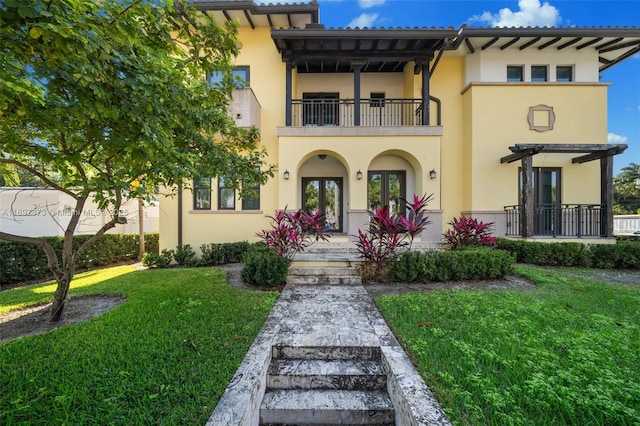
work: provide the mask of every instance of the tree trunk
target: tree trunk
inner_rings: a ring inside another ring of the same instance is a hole
[[[66,301],[69,288],[72,276],[70,271],[64,271],[63,275],[57,279],[57,288],[54,294],[54,298],[51,311],[50,321],[55,322],[61,319],[64,308]],[[65,269],[69,268],[68,265]]]

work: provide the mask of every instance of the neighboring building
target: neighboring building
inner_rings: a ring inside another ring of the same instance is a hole
[[[23,236],[37,237],[44,236],[63,236],[71,218],[76,201],[69,195],[57,190],[45,188],[34,188],[0,187],[0,230],[7,233]],[[75,235],[94,234],[106,223],[112,219],[111,212],[99,209],[94,201],[88,201],[82,213]],[[138,200],[125,200],[120,210],[120,216],[126,218],[126,223],[117,225],[106,232],[121,234],[131,233],[135,234],[139,233]],[[143,213],[144,219],[143,225],[145,233],[159,232],[159,207],[157,201],[152,205],[145,205]]]
[[[367,226],[367,209],[382,204],[399,205],[399,198],[434,193],[430,216],[432,223],[422,236],[422,241],[438,241],[454,216],[467,215],[495,223],[495,234],[501,236],[582,238],[602,240],[613,235],[612,192],[613,156],[626,150],[626,145],[607,144],[607,83],[600,83],[600,73],[640,51],[640,28],[502,28],[328,29],[318,22],[318,3],[259,5],[244,1],[199,1],[193,3],[203,12],[214,16],[217,21],[232,20],[239,22],[239,47],[235,70],[248,84],[236,90],[230,111],[240,126],[258,125],[270,162],[278,165],[278,175],[259,189],[259,199],[242,200],[224,185],[224,178],[205,178],[194,181],[194,191],[184,190],[179,197],[162,199],[161,248],[172,248],[181,243],[198,247],[203,243],[255,240],[255,233],[269,224],[265,216],[277,209],[320,209],[327,213],[327,223],[343,241]]]

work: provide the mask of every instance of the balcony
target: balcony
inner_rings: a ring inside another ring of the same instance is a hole
[[[606,206],[598,204],[538,204],[534,206],[533,219],[533,236],[552,237],[607,237],[606,222]],[[522,205],[512,205],[504,207],[507,223],[506,236],[522,236],[523,232],[521,227]]]
[[[345,127],[356,126],[381,127],[412,126],[427,126],[433,121],[439,126],[441,125],[441,107],[439,99],[430,96],[430,104],[435,104],[435,111],[431,110],[426,113],[428,118],[425,124],[422,99],[391,99],[385,98],[361,99],[359,105],[352,99],[291,99],[291,127],[323,126],[341,126]],[[431,119],[431,114],[435,120]]]
[[[234,119],[237,126],[242,128],[246,128],[254,126],[260,129],[261,122],[260,117],[261,107],[252,89],[248,87],[246,88],[237,88],[232,91],[232,100],[229,105],[229,112]]]

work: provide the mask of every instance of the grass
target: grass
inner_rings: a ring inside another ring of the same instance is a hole
[[[128,299],[117,308],[86,323],[67,326],[42,335],[26,337],[0,344],[0,424],[162,424],[169,425],[205,423],[274,304],[278,293],[254,292],[233,289],[226,284],[224,271],[214,268],[149,270],[134,272],[130,265],[81,274],[73,281],[71,294],[122,294]],[[0,293],[0,312],[50,299],[55,287],[50,283],[19,288]]]
[[[592,425],[640,425],[640,286],[610,285],[564,274],[558,271],[519,267],[518,272],[536,282],[539,288],[529,292],[501,291],[485,292],[463,291],[443,291],[380,297],[376,301],[388,323],[405,346],[416,366],[454,424],[463,425],[537,425],[541,424]]]

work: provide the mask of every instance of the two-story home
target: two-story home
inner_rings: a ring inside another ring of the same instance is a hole
[[[239,126],[258,125],[270,162],[278,165],[278,175],[258,189],[259,197],[241,199],[225,185],[224,177],[200,178],[176,197],[161,200],[161,247],[170,249],[178,245],[255,240],[255,233],[269,224],[265,216],[281,208],[317,210],[326,213],[326,224],[342,242],[367,225],[367,209],[386,204],[399,211],[401,197],[434,193],[429,215],[432,223],[422,235],[422,241],[439,241],[451,218],[464,214],[494,223],[495,236],[579,238],[583,241],[605,241],[613,235],[612,196],[613,156],[624,151],[627,145],[607,144],[607,83],[600,83],[600,73],[640,51],[640,28],[413,28],[333,29],[320,24],[318,3],[257,5],[249,1],[198,1],[196,7],[219,21],[238,21],[240,50],[235,70],[247,84],[237,89],[230,110]]]

